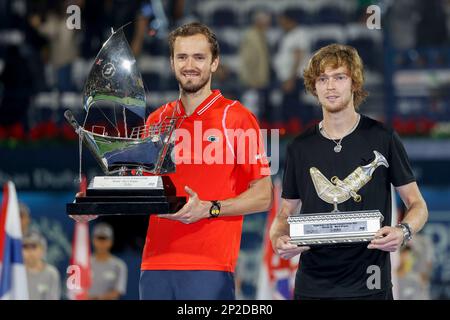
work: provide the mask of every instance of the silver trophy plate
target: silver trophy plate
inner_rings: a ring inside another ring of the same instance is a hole
[[[300,246],[323,245],[362,242],[368,242],[372,240],[376,232],[381,228],[381,224],[383,220],[383,215],[377,210],[369,211],[335,212],[328,213],[306,214],[292,216],[288,218],[290,232],[291,242]]]
[[[91,189],[140,189],[155,188],[159,186],[162,186],[161,177],[157,176],[98,176],[93,178],[88,188]]]

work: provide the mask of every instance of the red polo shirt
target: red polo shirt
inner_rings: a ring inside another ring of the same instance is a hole
[[[174,151],[177,172],[168,174],[177,189],[177,195],[188,197],[183,187],[187,185],[196,192],[201,200],[222,200],[235,197],[249,188],[249,183],[270,174],[267,159],[264,152],[258,124],[254,115],[237,101],[226,99],[217,89],[196,108],[194,113],[184,119],[176,132],[176,139]],[[243,216],[222,217],[211,219],[203,219],[191,224],[187,224],[151,215],[141,265],[141,270],[214,270],[234,272],[239,253]],[[149,116],[147,124],[156,124],[168,116],[187,116],[180,99],[162,106]]]

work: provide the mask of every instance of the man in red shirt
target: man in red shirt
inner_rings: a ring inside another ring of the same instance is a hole
[[[233,274],[239,252],[243,215],[267,210],[270,206],[272,185],[267,161],[264,153],[258,125],[254,116],[238,102],[227,99],[217,90],[211,90],[211,77],[219,65],[219,50],[216,36],[205,26],[196,22],[179,27],[169,35],[170,61],[180,88],[180,98],[161,107],[149,116],[147,124],[154,124],[169,116],[184,117],[177,131],[174,152],[176,172],[168,175],[176,187],[178,196],[186,196],[190,199],[181,210],[172,215],[151,215],[141,266],[140,293],[141,299],[234,299],[234,283]]]
[[[156,124],[168,117],[180,117],[173,154],[177,171],[168,175],[176,187],[177,196],[187,196],[188,202],[175,214],[151,215],[141,266],[140,299],[235,299],[233,274],[238,257],[242,229],[243,215],[265,211],[270,208],[272,199],[272,186],[267,158],[264,152],[258,124],[253,114],[238,102],[227,99],[217,90],[211,90],[211,78],[219,64],[219,49],[216,37],[207,26],[197,23],[191,23],[178,28],[169,35],[170,59],[172,69],[179,84],[180,96],[178,100],[165,104],[152,113],[147,120],[148,125]]]

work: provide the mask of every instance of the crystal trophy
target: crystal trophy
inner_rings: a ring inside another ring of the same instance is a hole
[[[175,130],[179,124],[180,118],[172,116],[163,119],[156,125],[145,125],[146,96],[143,81],[130,47],[124,35],[122,27],[113,33],[104,44],[95,59],[90,71],[83,90],[83,106],[86,112],[84,123],[79,124],[69,109],[63,115],[79,136],[80,146],[80,178],[81,180],[82,144],[86,146],[98,163],[105,175],[94,177],[89,184],[84,197],[76,197],[73,203],[68,203],[66,207],[67,215],[159,214],[175,213],[186,201],[186,197],[176,197],[176,189],[167,174],[176,171],[175,163],[171,155],[175,141]],[[88,125],[88,118],[95,108],[105,118],[98,124]],[[128,128],[127,113],[137,117],[139,125]],[[117,122],[116,113],[118,109],[123,121]],[[107,112],[113,109],[113,116]]]

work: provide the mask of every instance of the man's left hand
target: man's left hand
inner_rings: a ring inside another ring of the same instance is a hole
[[[402,244],[404,237],[403,232],[400,228],[394,227],[385,226],[377,231],[373,239],[370,243],[367,248],[370,249],[378,249],[383,251],[394,252],[399,249]]]
[[[187,203],[177,212],[173,214],[164,214],[158,215],[158,217],[165,218],[173,220],[177,220],[183,223],[188,224],[193,223],[201,219],[210,217],[209,211],[211,206],[211,202],[205,201],[200,200],[196,192],[185,185],[185,191],[189,194],[189,199]]]

